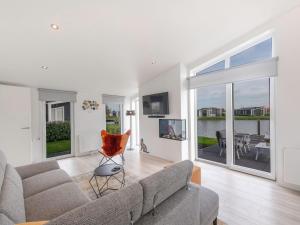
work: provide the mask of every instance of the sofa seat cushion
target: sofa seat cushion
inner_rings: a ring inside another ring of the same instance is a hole
[[[50,220],[55,218],[69,211],[85,204],[90,201],[81,191],[77,185],[73,182],[69,182],[52,188],[31,196],[25,199],[25,203],[26,221],[33,221]]]
[[[0,213],[0,224],[3,225],[15,225],[15,223],[11,220],[4,214]]]
[[[143,188],[143,199],[144,197],[143,206],[143,210],[142,215],[146,214],[153,209],[153,205],[158,205],[165,200],[171,196],[176,192],[187,185],[190,179],[192,173],[193,163],[187,160],[172,165],[146,178],[141,180],[140,183]]]
[[[200,205],[201,209],[200,214],[201,221],[200,225],[211,225],[214,219],[215,220],[216,219],[218,215],[219,203],[219,198],[217,194],[213,191],[202,186],[200,186]]]
[[[57,170],[51,170],[47,172],[41,173],[23,180],[24,198],[27,198],[33,195],[46,190],[54,187],[68,182],[72,182],[72,180],[64,170],[60,169],[55,169]]]
[[[141,218],[135,225],[164,225],[168,224],[173,225],[200,225],[200,201],[198,201],[200,194],[199,188],[194,186],[190,186],[192,187],[187,191],[185,187],[181,189],[164,201],[156,208],[154,216],[152,211],[149,212]]]

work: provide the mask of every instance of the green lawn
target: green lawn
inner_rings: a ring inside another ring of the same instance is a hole
[[[107,132],[111,134],[120,134],[121,132],[121,128],[119,124],[107,124],[106,127]]]
[[[203,117],[198,117],[198,120],[225,120],[225,116],[210,117],[202,116]]]
[[[203,136],[198,136],[198,145],[202,147],[206,147],[217,144],[218,143],[216,138],[205,137]]]
[[[62,141],[47,142],[47,155],[51,155],[61,153],[59,152],[63,152],[70,151],[71,153],[71,140],[60,140]]]

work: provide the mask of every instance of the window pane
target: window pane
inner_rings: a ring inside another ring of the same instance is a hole
[[[272,56],[272,38],[269,39],[260,43],[241,52],[231,57],[230,58],[230,67],[240,66],[241,65],[246,64],[265,59],[271,58]]]
[[[59,121],[63,121],[63,117],[64,115],[63,114],[64,112],[62,107],[57,108],[55,109],[56,113],[56,119],[54,120]]]
[[[225,68],[225,60],[224,60],[222,61],[221,61],[215,64],[200,71],[196,73],[196,76],[201,75],[208,73],[217,71],[222,70],[226,69]]]
[[[197,91],[197,134],[198,158],[200,158],[226,164],[226,120],[225,116],[226,114],[225,110],[226,100],[226,85],[219,85],[217,86],[213,86],[198,88]]]
[[[116,104],[112,103],[110,104],[106,104],[106,129],[108,133],[115,134],[120,134],[121,132],[121,104]]]
[[[270,91],[269,78],[240,82],[234,83],[233,100],[234,98],[234,164],[245,167],[267,172],[270,172]]]

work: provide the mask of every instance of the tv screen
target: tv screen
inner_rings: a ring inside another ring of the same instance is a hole
[[[164,115],[169,114],[169,109],[168,92],[164,92],[166,93],[160,93],[151,95],[143,96],[143,114],[146,115]]]

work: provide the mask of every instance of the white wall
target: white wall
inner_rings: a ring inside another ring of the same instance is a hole
[[[279,57],[278,73],[276,107],[277,154],[278,170],[278,182],[286,186],[300,190],[300,140],[299,136],[300,132],[300,100],[299,102],[300,96],[300,45],[300,9],[299,7],[281,18],[275,25],[275,46],[276,52]]]
[[[169,108],[170,114],[164,118],[171,119],[187,119],[187,94],[183,81],[186,75],[184,65],[178,64],[172,68],[156,77],[156,78],[145,83],[139,88],[140,108],[139,112],[140,120],[140,138],[143,138],[146,145],[150,154],[159,157],[172,161],[180,161],[188,157],[188,141],[177,141],[159,138],[159,122],[157,118],[148,118],[148,116],[143,115],[142,102],[142,96],[152,94],[163,92],[169,92]]]
[[[106,128],[105,110],[105,106],[102,102],[101,94],[97,93],[83,93],[79,92],[77,96],[77,101],[74,106],[75,128],[75,150],[76,148],[75,154],[76,156],[84,154],[90,151],[98,150],[101,145],[100,131]],[[100,104],[99,109],[94,111],[92,110],[82,110],[82,102],[85,100],[92,100],[96,101]]]

